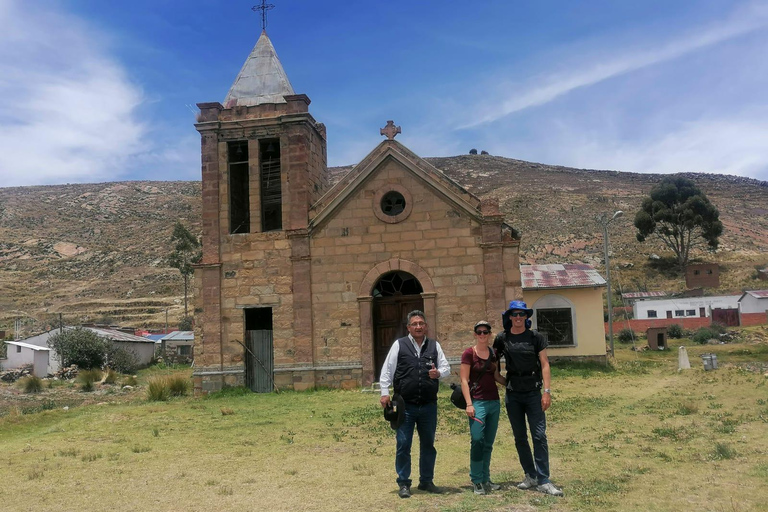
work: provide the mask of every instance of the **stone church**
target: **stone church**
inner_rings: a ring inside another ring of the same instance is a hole
[[[195,271],[196,332],[194,387],[199,394],[241,384],[261,393],[279,389],[305,389],[317,386],[352,388],[376,382],[382,362],[394,339],[405,334],[405,314],[414,309],[424,310],[431,337],[439,339],[450,361],[457,366],[461,351],[472,343],[473,323],[485,318],[501,329],[500,315],[509,300],[522,296],[516,231],[503,222],[496,200],[480,200],[394,139],[399,130],[391,121],[380,133],[387,137],[333,187],[327,172],[326,128],[309,114],[310,99],[305,94],[295,94],[266,32],[262,33],[222,103],[200,103],[196,128],[201,134],[203,219],[203,258]]]

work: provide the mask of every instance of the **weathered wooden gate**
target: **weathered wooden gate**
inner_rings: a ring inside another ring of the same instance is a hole
[[[713,308],[712,313],[712,323],[720,323],[727,326],[739,326],[739,320],[738,309],[733,309]]]
[[[273,347],[273,330],[252,330],[246,332],[246,346],[247,348],[245,356],[246,370],[246,384],[253,392],[265,393],[272,392],[274,387],[273,374],[274,370]]]

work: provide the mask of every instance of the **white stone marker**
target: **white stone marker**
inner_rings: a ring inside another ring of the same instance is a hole
[[[680,345],[678,353],[678,370],[689,369],[691,368],[686,348]]]

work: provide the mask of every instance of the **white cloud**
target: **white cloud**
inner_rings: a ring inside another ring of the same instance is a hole
[[[131,82],[126,72],[119,63],[102,50],[106,43],[94,29],[85,25],[78,19],[48,7],[44,9],[36,3],[11,0],[0,0],[0,126],[0,186],[97,181],[119,179],[127,159],[141,149],[147,129],[138,119],[136,111],[143,101],[143,93],[139,87]]]
[[[577,132],[562,133],[556,138],[570,140],[570,144],[560,146],[558,158],[572,166],[605,169],[615,169],[627,171],[663,173],[690,172],[703,172],[723,174],[748,175],[764,180],[768,178],[768,148],[765,143],[768,138],[768,123],[758,118],[724,118],[720,119],[701,120],[684,125],[679,130],[663,134],[649,140],[628,142],[606,137],[592,137],[580,141]]]
[[[544,105],[574,90],[590,86],[614,77],[674,59],[697,50],[723,42],[768,26],[768,10],[761,4],[751,4],[746,8],[738,11],[729,19],[669,41],[665,44],[649,43],[652,48],[646,51],[628,52],[618,48],[614,51],[614,55],[595,57],[593,62],[578,61],[576,69],[553,73],[548,76],[537,76],[532,80],[536,84],[526,88],[508,90],[500,97],[495,97],[485,105],[474,106],[469,112],[470,119],[459,123],[458,129],[467,129],[496,121],[513,113],[533,107]],[[610,47],[610,42],[603,43]]]

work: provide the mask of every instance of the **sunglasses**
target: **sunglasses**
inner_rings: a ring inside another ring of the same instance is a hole
[[[488,330],[476,330],[475,333],[479,335],[486,335],[490,334],[490,331]]]
[[[520,311],[514,311],[509,314],[510,317],[523,317],[527,316],[526,312]]]

